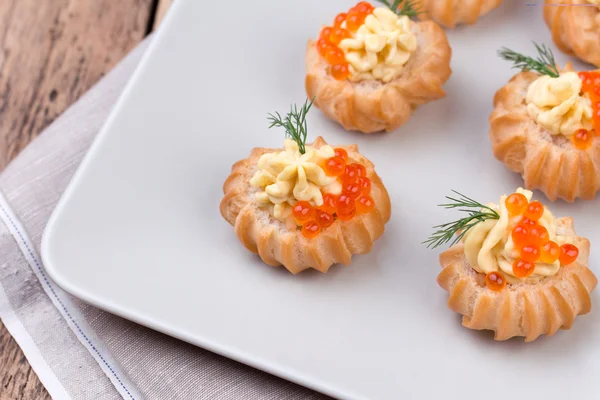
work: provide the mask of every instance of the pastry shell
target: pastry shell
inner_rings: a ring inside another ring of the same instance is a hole
[[[590,244],[586,238],[577,237],[573,244],[579,247],[580,253],[578,260],[569,266],[561,267],[556,275],[544,278],[537,282],[527,283],[509,284],[501,291],[492,291],[485,286],[483,274],[478,273],[469,266],[465,258],[462,243],[456,244],[440,256],[440,263],[443,269],[437,279],[440,286],[449,292],[448,307],[463,316],[462,325],[470,329],[495,331],[495,340],[505,340],[516,336],[525,337],[526,342],[532,341],[544,334],[551,336],[559,329],[570,329],[577,315],[588,313],[591,309],[591,301],[590,294],[597,285],[597,279],[587,266]],[[558,230],[575,236],[572,218],[557,219]]]
[[[417,106],[444,97],[445,93],[442,87],[451,75],[450,63],[451,51],[445,32],[433,20],[424,22],[411,22],[412,32],[417,37],[418,45],[417,49],[411,56],[399,77],[387,83],[376,80],[353,82],[349,80],[336,81],[328,72],[329,66],[318,53],[314,42],[310,40],[307,45],[305,86],[309,98],[315,98],[314,103],[331,119],[338,122],[347,130],[355,130],[367,133],[382,131],[391,131],[406,123]]]
[[[259,207],[254,200],[256,189],[250,186],[249,182],[256,170],[256,165],[260,156],[268,152],[281,151],[280,149],[255,148],[247,159],[241,160],[233,165],[231,174],[224,184],[223,190],[225,195],[220,204],[221,215],[234,226],[236,236],[248,250],[259,255],[266,264],[273,266],[284,265],[293,275],[311,267],[322,272],[327,272],[332,264],[339,263],[350,264],[352,255],[369,253],[374,243],[384,232],[384,225],[391,217],[391,203],[387,192],[372,163],[359,153],[356,145],[342,146],[348,153],[350,162],[358,162],[366,167],[367,176],[372,182],[371,193],[375,206],[370,212],[358,215],[347,221],[336,220],[333,225],[322,231],[317,237],[310,239],[304,237],[294,223],[286,224],[271,217],[267,209]],[[319,148],[327,143],[319,136],[311,146]]]
[[[482,16],[488,13],[499,6],[503,0],[416,0],[416,9],[422,12],[417,16],[422,20],[432,19],[441,25],[449,28],[453,28],[457,25],[462,24],[474,24]]]
[[[557,46],[564,52],[568,54],[573,54],[582,60],[600,67],[600,7],[593,7],[585,0],[545,0],[544,17],[547,25],[551,31],[553,40]]]
[[[521,174],[528,189],[540,189],[552,202],[558,198],[571,202],[577,198],[592,199],[600,188],[600,138],[595,137],[590,148],[583,150],[577,149],[570,140],[562,135],[553,135],[534,121],[528,113],[525,99],[530,84],[540,76],[533,72],[521,72],[513,77],[510,82],[497,92],[494,99],[494,110],[490,117],[490,137],[494,154],[497,159],[505,163],[510,170]],[[564,71],[572,71],[572,67],[568,64]]]

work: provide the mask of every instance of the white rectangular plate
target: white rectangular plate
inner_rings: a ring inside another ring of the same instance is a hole
[[[253,147],[280,147],[285,133],[267,129],[266,114],[304,101],[304,54],[307,39],[354,1],[334,0],[207,2],[179,0],[136,74],[53,215],[43,241],[43,257],[49,273],[60,286],[91,304],[168,334],[337,397],[359,399],[460,398],[464,399],[597,398],[600,391],[600,323],[598,298],[591,314],[577,318],[574,328],[526,345],[521,339],[498,343],[490,335],[461,328],[459,317],[446,308],[447,295],[436,283],[439,251],[427,250],[421,243],[431,232],[431,227],[454,216],[436,206],[453,188],[488,203],[522,185],[522,180],[493,158],[488,137],[488,121],[494,94],[515,72],[495,54],[502,45],[530,54],[533,50],[530,40],[551,44],[550,35],[541,18],[542,8],[511,0],[474,26],[448,31],[453,50],[453,75],[447,85],[447,98],[421,107],[404,127],[390,134],[364,135],[346,132],[315,109],[310,113],[309,137],[323,136],[332,144],[356,144],[372,160],[389,191],[394,212],[383,236],[368,255],[355,257],[350,267],[334,266],[328,274],[309,272],[294,276],[282,268],[268,267],[242,247],[218,211],[223,183],[235,161],[246,157]],[[600,200],[550,204],[557,216],[573,215],[578,233],[592,240],[591,268],[598,272]],[[555,49],[560,64],[568,59]],[[538,191],[535,197],[548,203]]]

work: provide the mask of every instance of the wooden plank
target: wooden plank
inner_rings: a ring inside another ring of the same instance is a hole
[[[153,30],[154,30],[159,26],[163,19],[167,11],[173,2],[173,0],[158,0],[158,4],[154,21]]]
[[[0,0],[0,171],[23,148],[63,111],[105,74],[147,34],[154,23],[155,0]],[[0,322],[0,399],[50,399],[16,343]]]
[[[36,375],[29,365],[25,357],[17,344],[14,340],[7,332],[0,320],[0,359],[3,364],[0,367],[0,399],[4,400],[15,399],[34,399],[47,400],[51,399],[47,392],[39,381]]]
[[[0,8],[0,169],[61,112],[78,98],[141,40],[147,33],[153,0],[54,0],[50,1],[30,0],[1,0]]]

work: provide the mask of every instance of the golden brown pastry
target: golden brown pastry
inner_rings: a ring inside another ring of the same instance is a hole
[[[490,117],[490,136],[495,157],[506,164],[509,169],[522,174],[527,189],[538,189],[545,193],[550,200],[562,199],[573,202],[575,198],[592,199],[600,188],[600,141],[598,137],[600,122],[600,71],[575,73],[570,65],[560,72],[556,67],[551,52],[544,47],[539,46],[542,62],[507,50],[502,55],[518,64],[519,68],[526,66],[529,70],[516,75],[496,93],[494,100],[495,109]]]
[[[451,198],[447,208],[471,209],[469,216],[455,222],[437,227],[438,231],[428,241],[429,245],[437,246],[454,239],[460,241],[440,255],[440,263],[443,269],[438,278],[439,285],[449,292],[448,307],[463,316],[463,326],[470,329],[495,331],[495,340],[504,340],[517,336],[525,337],[525,341],[531,341],[543,334],[552,335],[559,329],[570,329],[577,315],[589,313],[591,306],[590,294],[597,285],[597,279],[588,267],[590,244],[588,240],[575,234],[572,218],[555,218],[550,211],[537,201],[531,201],[532,192],[518,188],[516,193],[502,197],[499,204],[480,204],[466,197]]]
[[[416,8],[421,11],[417,16],[422,20],[432,19],[441,25],[452,28],[460,24],[475,24],[480,17],[488,13],[499,6],[503,0],[414,0],[416,4]]]
[[[307,103],[299,110],[294,107],[286,117],[272,116],[273,126],[283,126],[290,138],[285,140],[283,149],[255,148],[248,158],[235,163],[223,189],[225,195],[220,204],[221,215],[235,228],[236,236],[248,250],[258,254],[265,263],[272,266],[282,265],[295,274],[311,267],[324,273],[335,263],[350,264],[352,255],[368,253],[374,243],[384,232],[384,225],[390,218],[391,206],[388,194],[372,163],[359,153],[356,145],[332,148],[320,136],[311,144],[306,144],[306,115],[311,105]]]
[[[563,51],[568,54],[574,54],[582,60],[600,67],[600,0],[545,0],[544,17],[547,25],[552,33],[552,37],[556,45]]]
[[[342,13],[336,17],[333,26],[323,28],[317,42],[309,40],[306,56],[306,90],[309,98],[314,98],[315,104],[331,119],[341,124],[345,129],[371,133],[381,131],[391,131],[404,124],[419,105],[444,97],[443,84],[449,79],[451,50],[444,31],[433,21],[419,22],[411,21],[407,15],[413,15],[411,8],[399,10],[400,16],[385,7],[375,8],[367,2],[361,2],[347,13]]]

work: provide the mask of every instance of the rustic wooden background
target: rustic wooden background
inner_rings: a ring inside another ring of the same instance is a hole
[[[18,153],[50,123],[85,92],[158,25],[173,0],[0,0],[0,171],[4,168]],[[22,352],[0,321],[0,399],[46,400],[50,397],[29,365]]]

